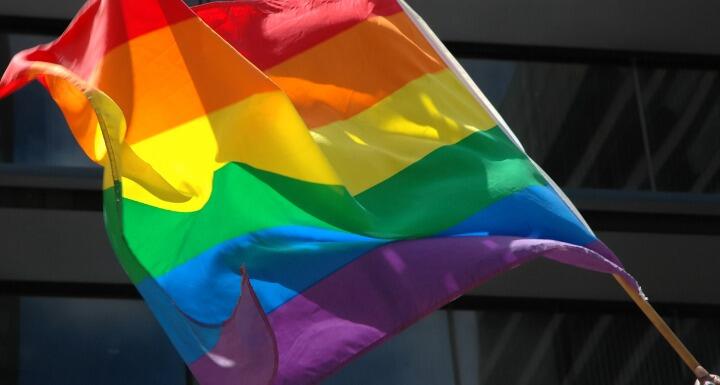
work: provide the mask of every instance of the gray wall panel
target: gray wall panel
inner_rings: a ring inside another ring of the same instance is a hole
[[[71,19],[76,13],[86,2],[86,0],[0,0],[0,15],[5,15],[35,17],[63,19]],[[199,0],[184,0],[190,5],[195,5],[199,3]]]
[[[720,25],[715,21],[720,12],[720,2],[712,0],[609,0],[605,1],[573,0],[492,0],[488,1],[468,0],[439,1],[435,0],[407,0],[444,39],[489,43],[592,48],[661,51],[684,53],[720,54],[720,46],[716,43],[720,35]],[[0,15],[27,16],[70,19],[85,1],[79,0],[2,0],[0,4]]]
[[[605,1],[551,0],[540,1],[534,0],[458,0],[448,1],[426,0],[407,0],[438,34],[442,39],[500,44],[509,44],[651,51],[662,51],[683,53],[720,54],[720,47],[717,43],[720,33],[720,26],[716,21],[720,11],[720,2],[709,0],[674,1],[670,0],[609,0]]]
[[[674,303],[720,304],[720,289],[717,285],[717,275],[720,270],[720,259],[717,252],[720,248],[720,236],[599,232],[598,236],[620,257],[629,272],[639,280],[647,296],[653,301]],[[509,296],[514,297],[613,300],[628,300],[612,277],[604,274],[585,271],[550,261],[539,260],[520,267],[494,279],[474,291],[475,294],[494,296]]]
[[[109,246],[103,226],[102,215],[96,212],[8,209],[0,209],[0,280],[112,283],[128,282]],[[628,233],[599,233],[599,235],[622,259],[630,272],[638,278],[652,300],[663,302],[720,304],[720,291],[717,287],[716,273],[720,270],[720,257],[716,254],[720,247],[720,236],[710,236]],[[613,279],[603,274],[589,272],[546,261],[538,261],[523,266],[493,279],[474,291],[475,294],[491,296],[612,300],[625,300],[625,296]]]
[[[0,15],[25,16],[34,17],[49,18],[70,19],[81,7],[85,2],[85,0],[2,0],[0,3]]]
[[[103,225],[102,214],[97,212],[63,211],[19,209],[0,209],[0,280],[68,282],[125,283],[127,279],[111,250]]]

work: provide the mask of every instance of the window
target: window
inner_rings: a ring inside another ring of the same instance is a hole
[[[567,385],[581,384],[586,385],[628,384],[639,385],[692,383],[692,375],[640,311],[632,307],[599,309],[585,302],[582,308],[563,309],[563,301],[558,301],[544,310],[529,310],[527,304],[498,308],[440,311],[421,321],[400,335],[371,351],[325,381],[322,385],[343,385],[354,384],[377,385],[391,384],[456,385],[550,384]],[[712,312],[701,314],[684,309],[673,309],[674,316],[668,321],[699,359],[714,368],[720,366],[720,348],[716,343],[720,337],[720,325]],[[538,304],[528,300],[531,307]]]
[[[0,379],[3,384],[31,385],[51,383],[55,385],[95,384],[120,385],[136,385],[155,384],[180,385],[186,384],[186,370],[184,364],[143,302],[139,300],[123,299],[98,299],[51,297],[0,297],[0,354]]]
[[[720,193],[720,129],[720,71],[645,67],[638,69],[640,90],[648,132],[649,148],[657,191],[704,193]],[[634,185],[638,184],[638,177],[627,181]]]
[[[40,84],[34,82],[18,92],[0,102],[0,158],[2,162],[16,165],[38,167],[75,167],[89,168],[98,167],[86,157],[73,137],[58,107]],[[0,56],[9,58],[15,53],[27,48],[51,41],[53,36],[39,35],[6,34],[0,36],[0,41],[4,40],[5,52],[0,52]],[[0,42],[0,49],[4,47]]]
[[[527,151],[563,188],[580,188],[695,193],[720,193],[720,156],[717,151],[720,146],[720,71],[648,64],[636,65],[632,57],[617,59],[619,63],[569,61],[501,60],[489,58],[464,58],[459,60],[520,139]]]

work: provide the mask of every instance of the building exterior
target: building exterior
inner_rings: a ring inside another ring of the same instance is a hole
[[[720,28],[720,3],[707,0],[611,0],[604,2],[557,0],[455,0],[449,1],[413,0],[408,2],[427,20],[504,117],[532,157],[562,186],[600,237],[618,254],[666,319],[708,369],[720,370],[720,256]],[[192,384],[192,378],[116,262],[103,228],[99,169],[86,160],[70,135],[58,110],[38,84],[0,102],[0,383],[16,385],[40,384]],[[325,380],[325,385],[384,384],[471,385],[518,384],[624,384],[691,383],[691,374],[610,277],[538,260],[492,280]],[[57,37],[83,1],[7,0],[0,2],[0,62],[4,66],[17,51]]]

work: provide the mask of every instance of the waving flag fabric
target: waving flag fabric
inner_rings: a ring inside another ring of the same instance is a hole
[[[487,101],[421,20],[404,3],[393,0],[300,0],[230,1],[189,8],[180,0],[90,0],[58,41],[17,54],[0,82],[0,97],[35,79],[46,87],[63,112],[76,139],[88,156],[105,167],[104,187],[106,226],[119,260],[201,384],[314,384],[357,356],[489,278],[539,256],[629,278],[614,255],[598,241],[569,202],[532,161]]]

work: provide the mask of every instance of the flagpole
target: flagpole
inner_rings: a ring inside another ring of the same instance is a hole
[[[701,380],[707,378],[709,374],[700,364],[694,356],[647,300],[640,295],[635,288],[628,283],[624,278],[617,274],[613,274],[613,276],[619,284],[635,303],[643,312],[664,338],[671,346],[697,378]]]

